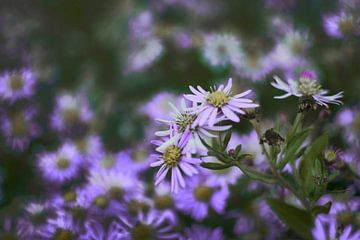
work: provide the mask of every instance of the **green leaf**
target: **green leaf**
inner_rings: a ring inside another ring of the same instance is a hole
[[[212,162],[202,162],[200,165],[205,168],[213,170],[221,170],[226,169],[234,165],[232,164],[223,164]]]
[[[227,132],[224,138],[222,145],[222,150],[225,151],[228,146],[230,140],[232,135],[232,131],[227,131]]]
[[[302,184],[303,189],[305,193],[309,196],[313,194],[316,189],[316,184],[314,178],[314,173],[318,172],[319,164],[316,163],[316,161],[321,161],[316,159],[321,159],[321,156],[326,147],[328,143],[328,136],[326,135],[322,135],[311,144],[308,148],[303,158],[300,163],[299,168],[299,173]]]
[[[279,200],[275,199],[268,199],[267,201],[270,207],[283,222],[287,225],[295,232],[301,236],[305,239],[312,239],[311,231],[313,227],[313,219],[310,213],[309,213],[304,210],[288,204]]]
[[[241,144],[237,146],[236,145],[235,151],[235,155],[236,157],[240,154],[242,146]]]
[[[309,136],[311,129],[308,128],[297,133],[288,139],[286,139],[286,144],[279,162],[277,166],[278,169],[283,169],[287,163],[292,162],[296,160],[297,153],[299,152],[299,149],[304,142],[307,137]]]
[[[255,170],[237,161],[235,164],[245,175],[252,179],[261,181],[265,183],[272,184],[276,182],[277,180],[273,177],[267,174],[262,173]]]
[[[328,214],[331,208],[332,204],[332,202],[331,201],[327,202],[327,203],[323,205],[319,205],[312,208],[312,210],[311,210],[313,215],[316,216],[318,214],[325,213],[323,214]]]

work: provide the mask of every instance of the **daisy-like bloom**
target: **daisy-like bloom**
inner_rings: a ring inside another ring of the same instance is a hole
[[[242,60],[243,54],[240,41],[234,35],[230,34],[210,34],[204,36],[204,40],[203,53],[204,57],[208,63],[212,66],[225,66],[229,64],[235,66],[239,66]]]
[[[196,225],[192,225],[191,228],[187,228],[185,229],[185,233],[186,239],[193,240],[205,240],[203,239],[210,240],[221,240],[223,239],[223,235],[222,230],[220,227],[214,228],[216,229],[207,228],[207,227],[195,224]]]
[[[314,72],[306,70],[307,71],[303,71],[298,81],[288,80],[288,83],[282,81],[279,77],[275,76],[274,79],[276,81],[271,83],[272,86],[278,89],[286,92],[286,94],[280,96],[276,96],[273,98],[279,99],[283,99],[291,96],[295,96],[301,98],[305,101],[311,101],[316,104],[328,108],[328,104],[335,104],[339,105],[343,103],[339,99],[343,97],[343,92],[340,92],[334,95],[327,96],[328,91],[323,89],[318,81],[316,76]]]
[[[163,46],[160,40],[154,37],[151,38],[143,39],[135,48],[130,54],[129,58],[128,59],[128,71],[131,72],[140,72],[144,70],[150,66],[152,64],[159,58],[163,51]]]
[[[356,229],[353,229],[353,228],[350,222],[350,224],[342,225],[338,223],[336,218],[332,215],[319,214],[316,218],[315,221],[315,226],[312,231],[313,238],[316,240],[333,240],[337,239],[342,240],[356,240],[360,239],[360,230]]]
[[[39,160],[38,165],[45,179],[58,183],[62,183],[76,177],[80,166],[82,163],[82,158],[77,149],[73,144],[68,143],[64,143],[56,152],[45,153],[41,155]]]
[[[202,143],[200,139],[205,139],[217,137],[219,136],[212,133],[214,131],[225,131],[231,128],[231,125],[225,126],[210,126],[206,125],[200,126],[193,125],[195,121],[198,116],[194,113],[194,108],[188,108],[186,105],[185,99],[182,99],[181,104],[181,108],[177,109],[173,104],[169,103],[172,109],[170,115],[172,119],[171,120],[163,119],[155,119],[158,121],[166,124],[169,126],[169,130],[155,132],[155,135],[161,137],[172,137],[178,139],[185,136],[184,142],[188,142],[186,143],[185,150],[190,152],[194,154],[203,152],[207,153],[207,149]],[[221,118],[216,120],[215,124],[225,118]],[[163,143],[167,145],[167,142]],[[169,140],[172,141],[172,139]]]
[[[243,77],[250,79],[252,81],[259,81],[264,79],[265,77],[272,69],[274,67],[272,63],[270,63],[267,56],[264,56],[260,54],[248,53],[247,53],[244,58],[243,62],[242,63],[237,70],[238,74]]]
[[[1,130],[6,139],[6,143],[12,148],[16,150],[22,151],[26,149],[29,145],[32,139],[40,135],[40,128],[38,124],[34,121],[37,112],[35,108],[31,107],[27,107],[23,109],[11,109],[7,111],[9,112],[2,114],[0,126]]]
[[[141,183],[130,174],[123,171],[121,172],[113,169],[109,170],[100,170],[96,168],[90,171],[89,182],[91,186],[102,188],[109,199],[124,200],[128,200],[137,195],[141,195],[143,191],[143,187]]]
[[[44,226],[38,229],[36,234],[37,236],[38,237],[34,239],[43,239],[64,240],[62,239],[71,240],[77,240],[79,236],[79,234],[78,229],[74,228],[72,217],[67,213],[63,211],[59,211],[56,216],[57,217],[48,219],[47,224]]]
[[[65,93],[57,97],[56,100],[55,109],[51,116],[51,126],[56,130],[60,132],[67,129],[71,129],[78,124],[88,124],[92,120],[93,114],[91,110],[88,102],[86,98],[82,94],[74,95],[69,93]]]
[[[202,220],[208,216],[209,211],[210,207],[220,214],[224,213],[227,198],[229,197],[229,191],[227,187],[216,183],[207,181],[207,177],[203,175],[201,176],[195,176],[189,179],[188,186],[180,191],[179,194],[175,195],[176,207],[181,211],[188,214],[192,217],[197,220]]]
[[[155,239],[159,240],[174,239],[179,239],[180,235],[174,231],[174,227],[176,223],[175,215],[170,212],[166,211],[161,213],[156,211],[151,210],[147,213],[140,212],[136,217],[131,217],[127,218],[124,216],[119,216],[122,224],[121,223],[122,228],[120,231],[120,236],[122,240],[150,240]]]
[[[95,135],[89,135],[82,138],[74,140],[74,143],[77,148],[78,152],[82,155],[83,159],[91,165],[93,162],[100,158],[103,154],[103,145],[101,140],[99,136]]]
[[[119,222],[118,222],[114,220],[106,227],[104,225],[97,221],[93,220],[89,220],[85,225],[85,233],[80,236],[78,240],[122,240],[120,233],[121,229]]]
[[[165,178],[168,172],[171,171],[171,191],[177,193],[179,188],[179,184],[183,189],[186,184],[183,174],[188,176],[192,176],[198,173],[197,166],[201,161],[197,158],[193,158],[191,153],[183,149],[187,143],[184,137],[179,139],[174,137],[161,141],[153,141],[154,144],[158,146],[156,150],[160,153],[152,155],[158,159],[149,166],[154,167],[161,167],[155,177],[155,185],[160,184]]]
[[[34,88],[36,81],[34,72],[30,69],[24,69],[14,72],[6,72],[0,75],[0,97],[11,102],[24,98],[28,98],[32,96],[34,92]]]
[[[251,108],[255,108],[260,105],[253,103],[253,101],[249,99],[242,97],[249,95],[252,90],[248,90],[239,94],[234,95],[231,91],[232,85],[232,79],[230,78],[226,86],[222,85],[218,87],[214,87],[211,91],[206,91],[199,86],[195,89],[194,87],[190,86],[190,91],[194,94],[185,94],[184,98],[192,102],[196,107],[193,113],[198,115],[196,119],[193,123],[193,126],[203,126],[207,124],[210,126],[214,126],[215,123],[219,122],[224,116],[228,119],[234,122],[238,122],[241,120],[237,114],[245,114],[245,111],[242,109]]]
[[[347,13],[343,11],[338,14],[325,16],[323,20],[323,25],[326,32],[329,36],[336,38],[341,38],[347,35],[352,34],[356,34],[360,33],[360,29],[359,25],[360,21],[358,20],[350,14],[347,14]]]

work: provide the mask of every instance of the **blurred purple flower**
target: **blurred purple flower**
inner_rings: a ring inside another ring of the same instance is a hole
[[[0,127],[3,135],[5,136],[6,142],[9,146],[15,150],[23,151],[28,147],[32,139],[40,135],[40,128],[38,124],[34,120],[37,114],[37,110],[32,106],[28,106],[23,109],[8,109],[7,113],[3,113],[1,117]]]
[[[105,228],[104,224],[94,220],[89,220],[85,225],[85,233],[82,234],[79,238],[79,240],[121,240],[123,239],[121,235],[120,234],[121,229],[119,221],[112,220],[110,224],[106,224],[109,226]]]
[[[51,116],[51,126],[56,130],[60,132],[65,130],[69,130],[77,124],[86,124],[90,122],[93,118],[93,114],[91,110],[88,102],[85,96],[81,94],[73,95],[69,93],[66,93],[56,97],[55,109]]]
[[[139,111],[147,115],[151,119],[170,119],[169,114],[169,113],[172,109],[170,105],[169,106],[169,102],[174,102],[179,103],[180,99],[175,95],[171,93],[165,92],[160,92],[151,98]]]
[[[77,149],[73,144],[65,142],[56,152],[44,153],[39,156],[38,166],[40,169],[45,179],[57,183],[62,183],[76,177],[78,173],[80,165],[82,164],[82,158]]]
[[[131,19],[129,21],[129,28],[131,36],[135,39],[145,39],[149,37],[153,34],[152,29],[153,22],[153,18],[152,13],[148,10],[146,10],[141,12],[137,15]]]
[[[192,225],[191,228],[187,228],[185,229],[185,233],[186,239],[193,240],[222,240],[223,238],[222,229],[219,227],[218,227],[214,229],[199,225],[195,224],[196,225]]]
[[[343,11],[338,14],[330,15],[324,17],[323,21],[323,25],[326,32],[329,36],[336,38],[341,38],[347,35],[352,34],[358,34],[360,29],[359,25],[360,21],[351,15]]]
[[[197,220],[202,220],[208,216],[210,208],[214,209],[218,214],[224,213],[227,198],[229,197],[229,191],[227,187],[219,184],[215,184],[206,180],[203,176],[195,176],[189,179],[187,188],[181,189],[179,193],[175,195],[176,207],[180,210],[188,214],[192,217]]]
[[[30,69],[21,69],[23,70],[12,72],[6,72],[0,75],[0,97],[11,102],[13,102],[19,99],[31,97],[34,93],[34,88],[36,81],[34,72]]]

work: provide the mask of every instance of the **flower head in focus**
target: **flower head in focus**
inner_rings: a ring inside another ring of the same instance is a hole
[[[34,87],[36,82],[34,72],[29,69],[23,69],[16,72],[6,72],[0,75],[0,97],[7,100],[11,102],[24,98],[28,98],[32,96],[34,92]]]
[[[222,85],[218,87],[214,87],[211,91],[206,91],[198,85],[197,89],[191,86],[190,85],[190,89],[193,94],[185,94],[184,97],[193,103],[195,107],[193,112],[198,115],[196,119],[193,124],[193,126],[203,126],[206,124],[212,126],[225,116],[225,119],[228,119],[234,122],[238,122],[241,120],[237,114],[243,114],[247,113],[242,109],[251,108],[255,108],[260,105],[253,103],[253,101],[249,99],[243,97],[248,95],[251,93],[251,89],[246,91],[235,95],[231,92],[232,84],[232,79],[230,78],[226,86]]]
[[[323,89],[318,81],[314,72],[306,70],[307,71],[303,71],[298,81],[288,80],[288,83],[282,81],[279,77],[275,76],[274,79],[276,81],[271,83],[272,86],[278,89],[286,92],[286,94],[279,96],[273,97],[277,99],[282,99],[286,98],[290,96],[295,96],[300,98],[304,101],[309,101],[313,102],[318,105],[326,107],[329,107],[328,104],[335,104],[339,105],[343,103],[339,99],[343,97],[343,92],[340,92],[334,95],[329,95],[331,96],[325,95],[329,91]]]
[[[156,150],[160,153],[153,155],[156,157],[156,161],[149,166],[154,167],[161,167],[156,175],[155,185],[160,184],[165,178],[168,172],[171,171],[171,191],[177,193],[179,188],[179,185],[184,188],[186,184],[183,174],[186,174],[187,176],[191,176],[198,173],[197,166],[201,163],[200,159],[192,157],[192,154],[189,152],[184,150],[185,144],[186,146],[186,141],[184,141],[184,137],[178,138],[173,137],[169,140],[159,141],[154,141],[152,142],[158,146]],[[166,142],[166,144],[163,143]]]
[[[204,41],[203,54],[207,62],[212,66],[224,66],[228,64],[235,66],[239,66],[242,60],[243,55],[240,42],[234,35],[230,34],[212,34],[204,36]]]

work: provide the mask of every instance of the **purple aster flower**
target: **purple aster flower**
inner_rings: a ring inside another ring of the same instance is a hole
[[[191,35],[185,32],[180,32],[175,35],[175,42],[178,47],[183,49],[187,49],[190,48],[193,41]]]
[[[48,219],[47,223],[45,226],[38,229],[36,235],[39,236],[35,239],[61,240],[62,239],[73,240],[78,239],[79,235],[78,229],[74,228],[72,217],[67,213],[62,211],[59,211],[56,216],[57,217]]]
[[[169,103],[173,110],[170,114],[172,120],[162,119],[155,119],[158,121],[166,124],[169,126],[169,130],[155,132],[155,135],[161,137],[167,137],[179,139],[184,136],[185,138],[186,145],[184,149],[194,154],[197,153],[207,153],[207,149],[202,143],[200,139],[216,138],[219,135],[215,135],[213,132],[221,131],[225,131],[231,128],[231,125],[225,126],[210,126],[206,125],[200,126],[195,126],[193,125],[198,116],[196,114],[192,113],[194,108],[188,108],[186,105],[185,99],[182,99],[181,104],[181,109],[177,109],[173,104]],[[225,119],[224,118],[220,118],[215,120],[215,124]],[[163,143],[167,145],[167,142]]]
[[[119,152],[116,156],[117,162],[119,166],[127,166],[127,170],[126,171],[134,175],[144,171],[144,170],[148,169],[149,166],[153,159],[152,159],[150,155],[150,151],[149,147],[144,144],[140,144],[140,145],[135,146],[128,150],[126,150]]]
[[[165,141],[154,141],[153,143],[159,146],[156,150],[160,153],[152,155],[158,159],[149,166],[154,167],[161,167],[155,177],[155,186],[162,182],[165,178],[170,169],[171,171],[171,191],[177,193],[179,188],[179,185],[184,188],[186,184],[183,174],[188,176],[192,176],[198,173],[197,166],[201,161],[197,158],[193,158],[190,152],[186,152],[184,149],[186,143],[183,138],[176,138],[174,137],[169,140]],[[166,144],[163,143],[166,142]]]
[[[119,171],[111,169],[109,170],[92,169],[89,178],[89,182],[92,186],[102,188],[109,198],[119,200],[124,200],[128,199],[128,200],[137,195],[141,195],[143,191],[143,187],[140,181],[139,181],[130,174],[123,171]]]
[[[274,68],[274,64],[269,61],[269,57],[261,55],[262,54],[246,53],[244,57],[242,64],[236,69],[239,76],[247,78],[254,82],[264,80],[264,79],[269,72]]]
[[[78,152],[81,154],[85,161],[89,163],[89,165],[90,165],[95,161],[100,158],[103,154],[103,145],[101,140],[99,136],[95,135],[89,135],[79,139],[75,140],[74,143],[77,148]]]
[[[14,221],[8,217],[6,215],[2,221],[3,221],[0,228],[0,238],[3,239],[7,240],[8,239],[15,239],[32,240],[29,236],[29,235],[25,230],[25,233],[21,227],[19,227],[19,221]]]
[[[92,120],[93,114],[91,110],[87,100],[84,96],[80,94],[76,95],[72,95],[67,93],[61,95],[57,97],[54,111],[51,117],[51,124],[53,128],[58,131],[63,131],[72,127],[79,123],[83,124],[87,124]]]
[[[349,145],[353,145],[358,146],[360,145],[360,113],[358,109],[358,107],[354,108],[346,108],[338,113],[337,116],[336,120],[339,125],[344,128],[345,131],[342,131],[344,138],[344,139]]]
[[[208,216],[209,210],[211,208],[221,215],[224,211],[226,205],[226,201],[229,195],[229,191],[227,187],[219,184],[215,184],[206,180],[205,176],[199,176],[193,177],[189,179],[187,188],[182,189],[179,193],[175,195],[176,207],[183,212],[191,215],[194,219],[198,220],[202,220]]]
[[[99,222],[93,220],[89,220],[85,225],[85,233],[80,236],[79,240],[122,240],[120,233],[121,229],[119,222],[118,222],[114,220],[106,227],[102,224]]]
[[[185,233],[186,239],[193,240],[220,240],[224,239],[223,236],[222,229],[219,227],[218,227],[214,229],[208,228],[200,225],[194,224],[196,225],[192,225],[191,228],[187,228],[185,229]]]
[[[3,114],[1,120],[0,127],[4,136],[5,136],[6,142],[13,149],[22,151],[26,149],[29,145],[32,139],[40,135],[40,128],[34,120],[36,116],[37,112],[34,107],[27,107],[23,109],[12,109],[8,110],[8,112]]]
[[[179,239],[180,237],[179,233],[174,232],[174,228],[176,221],[175,217],[172,213],[167,211],[163,212],[150,211],[145,214],[141,212],[135,217],[125,218],[127,217],[119,216],[122,223],[122,230],[120,231],[120,235],[122,240],[133,240],[156,239],[160,240],[173,239]]]
[[[82,158],[75,146],[69,143],[65,143],[55,152],[45,153],[40,155],[38,165],[45,179],[55,182],[60,183],[67,181],[76,177],[80,166],[82,163]]]
[[[275,81],[271,83],[272,86],[278,89],[286,92],[286,94],[279,96],[273,98],[279,99],[283,99],[292,96],[310,98],[317,104],[329,108],[328,104],[335,104],[339,105],[343,103],[339,99],[343,97],[343,92],[340,92],[334,95],[327,96],[328,90],[323,90],[321,86],[318,82],[315,73],[307,70],[302,73],[299,80],[295,81],[291,79],[286,83],[276,76],[274,77]]]
[[[234,95],[231,92],[232,84],[232,80],[230,77],[226,86],[220,85],[217,89],[216,87],[210,92],[205,90],[199,86],[196,89],[190,85],[190,89],[193,94],[185,94],[184,97],[195,104],[197,109],[193,112],[199,115],[195,121],[194,120],[193,126],[204,126],[207,122],[209,126],[214,126],[215,123],[224,116],[228,119],[235,122],[239,122],[241,120],[236,113],[241,114],[245,114],[244,108],[254,108],[260,105],[253,103],[253,101],[249,99],[243,97],[250,94],[251,90],[248,90],[242,93]]]
[[[336,38],[341,38],[345,36],[346,35],[359,33],[359,20],[355,20],[357,19],[351,15],[346,13],[343,11],[338,14],[325,16],[323,20],[323,25],[326,32],[329,36]]]
[[[34,91],[34,86],[36,82],[35,79],[35,75],[32,70],[28,69],[23,69],[16,72],[6,72],[0,75],[0,97],[11,102],[24,98],[28,98],[33,95]]]
[[[333,216],[326,215],[322,214],[320,214],[316,217],[315,222],[315,226],[312,231],[312,234],[315,240],[322,240],[326,239],[333,240],[331,239],[348,240],[356,240],[360,239],[360,230],[356,229],[353,229],[351,225],[341,226],[337,223],[336,218]]]

